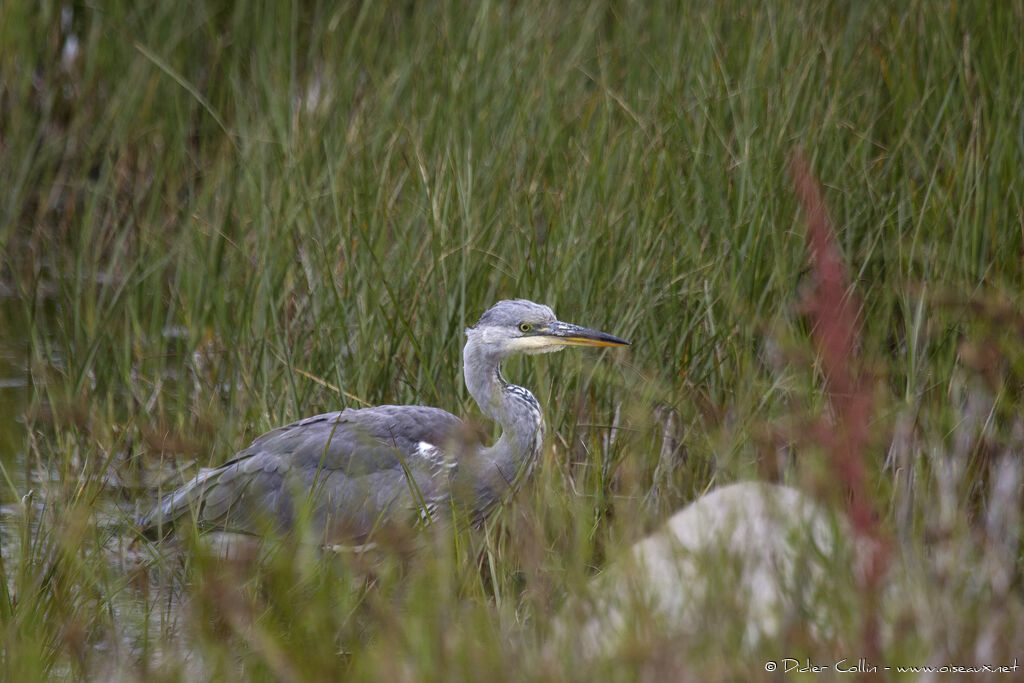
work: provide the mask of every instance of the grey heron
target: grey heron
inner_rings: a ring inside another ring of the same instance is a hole
[[[288,531],[304,511],[325,545],[360,545],[369,541],[375,530],[392,523],[415,523],[456,509],[478,524],[501,501],[516,490],[533,469],[542,445],[543,419],[540,406],[530,390],[507,382],[501,374],[501,362],[512,355],[552,352],[570,346],[612,347],[629,345],[625,340],[602,332],[558,321],[550,307],[522,299],[501,301],[485,312],[467,334],[463,357],[465,386],[484,414],[501,425],[501,436],[492,446],[466,445],[461,419],[436,407],[390,405],[325,413],[266,432],[222,466],[204,472],[161,499],[153,509],[136,521],[141,533],[158,537],[181,520],[194,520],[200,529],[222,530],[260,535],[269,529]]]

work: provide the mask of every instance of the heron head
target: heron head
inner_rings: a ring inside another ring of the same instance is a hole
[[[475,326],[467,330],[467,334],[481,344],[491,348],[502,357],[520,353],[534,354],[557,351],[569,346],[587,346],[602,347],[625,346],[630,343],[615,336],[595,330],[559,321],[550,307],[522,299],[499,301],[484,313]]]

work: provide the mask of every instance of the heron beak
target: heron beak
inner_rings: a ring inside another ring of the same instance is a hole
[[[539,333],[547,336],[560,345],[567,346],[614,347],[631,345],[627,341],[603,332],[567,323],[555,322]]]

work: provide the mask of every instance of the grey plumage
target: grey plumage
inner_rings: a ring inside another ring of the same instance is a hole
[[[554,351],[569,345],[620,346],[627,342],[607,334],[558,322],[550,308],[523,299],[496,303],[467,333],[464,360],[465,384],[483,412],[502,426],[502,435],[493,446],[467,445],[460,418],[438,408],[415,406],[386,406],[329,413],[312,417],[267,432],[222,466],[203,473],[165,497],[136,523],[143,533],[159,536],[183,517],[193,517],[200,527],[259,534],[269,529],[288,531],[303,511],[308,511],[311,525],[326,543],[364,543],[383,525],[433,517],[446,508],[461,511],[479,523],[502,498],[515,490],[533,467],[542,442],[543,424],[540,406],[528,390],[508,383],[500,374],[500,362],[512,354]]]

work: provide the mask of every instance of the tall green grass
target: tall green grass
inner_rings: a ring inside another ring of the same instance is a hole
[[[0,5],[0,345],[15,382],[0,391],[3,421],[0,607],[4,677],[23,680],[57,675],[185,678],[190,670],[260,679],[558,679],[589,674],[534,647],[557,608],[623,548],[710,486],[740,478],[779,478],[821,491],[835,474],[801,430],[827,403],[800,299],[808,280],[802,225],[785,166],[794,146],[804,147],[821,181],[864,309],[862,349],[877,392],[869,475],[885,523],[922,562],[923,594],[948,597],[949,610],[908,609],[908,624],[938,624],[919,637],[900,629],[890,656],[1004,657],[1021,652],[1020,489],[1002,490],[1020,456],[1024,124],[1021,2],[920,2],[901,3],[475,3],[104,3],[102,7],[13,1]],[[483,529],[430,540],[427,550],[369,560],[327,556],[287,545],[238,566],[217,561],[201,546],[179,553],[129,546],[117,527],[194,468],[218,463],[266,429],[314,412],[379,403],[425,403],[481,420],[460,379],[462,332],[495,300],[518,295],[550,304],[562,318],[613,332],[635,343],[629,353],[562,355],[511,361],[505,374],[532,389],[545,409],[550,435],[535,479]],[[759,676],[761,662],[703,653],[708,675]],[[595,673],[624,680],[660,671],[656,657],[621,660]]]

